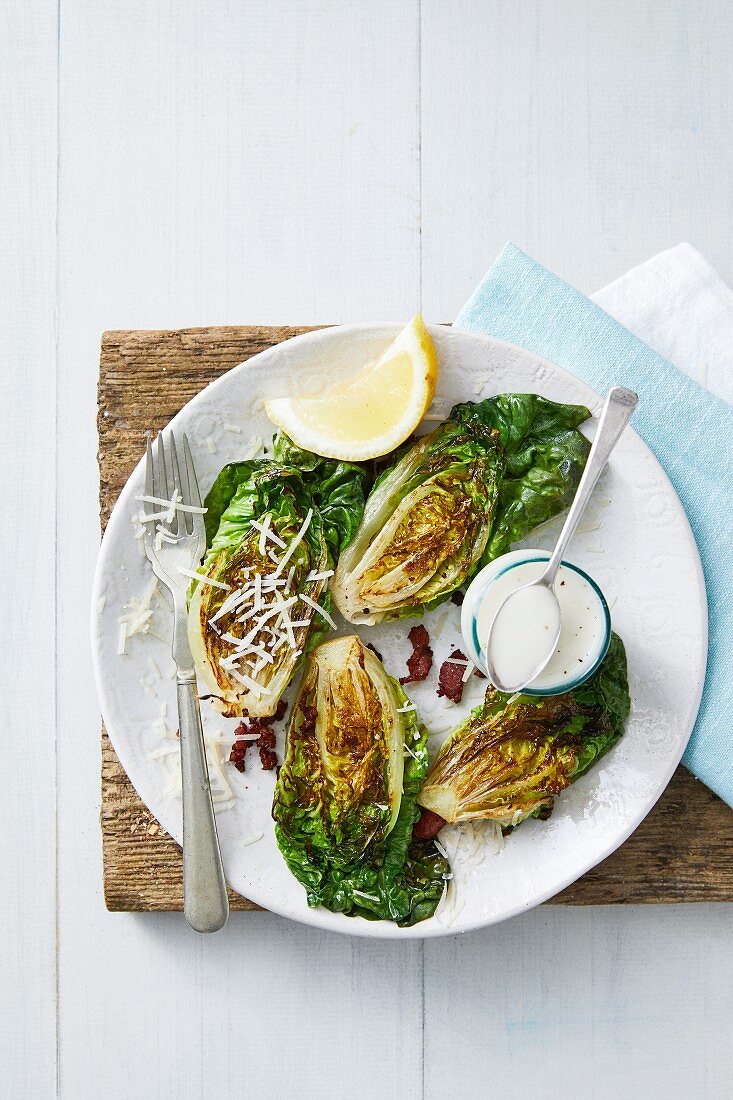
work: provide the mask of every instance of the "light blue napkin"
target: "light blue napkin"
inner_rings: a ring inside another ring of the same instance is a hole
[[[507,245],[453,325],[486,334],[524,347],[564,367],[602,395],[615,383],[634,389],[641,398],[632,423],[662,464],[682,501],[698,545],[706,581],[709,612],[709,649],[706,680],[697,722],[682,762],[727,803],[733,806],[733,717],[730,698],[733,694],[733,407],[707,392],[580,293],[511,244]]]

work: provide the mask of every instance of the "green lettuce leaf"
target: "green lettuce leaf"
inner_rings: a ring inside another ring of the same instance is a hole
[[[204,518],[205,524],[207,549],[210,548],[219,527],[222,516],[228,507],[240,485],[249,481],[263,464],[255,460],[241,462],[228,464],[219,473],[205,499],[206,512]]]
[[[350,543],[356,532],[360,523],[371,478],[368,467],[362,464],[324,458],[298,447],[283,433],[279,433],[274,440],[274,460],[299,470],[309,492],[313,506],[318,512],[322,520],[325,538],[334,563],[343,549]]]
[[[311,657],[289,725],[285,761],[278,778],[273,805],[277,842],[291,872],[305,886],[309,905],[370,919],[386,919],[407,926],[432,915],[442,896],[448,864],[431,841],[412,840],[413,825],[419,816],[417,793],[427,770],[427,733],[418,720],[398,682],[387,676],[380,662],[355,636],[326,642]]]
[[[477,418],[485,425],[497,431],[505,453],[506,464],[499,488],[499,498],[490,539],[480,564],[485,565],[510,549],[511,544],[524,538],[535,528],[570,506],[590,451],[590,442],[576,429],[591,415],[586,407],[556,403],[533,394],[502,394],[475,405],[467,404],[455,407],[450,415],[460,420]]]

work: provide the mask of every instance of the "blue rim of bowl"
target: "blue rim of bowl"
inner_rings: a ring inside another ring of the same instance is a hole
[[[584,578],[595,592],[603,612],[605,624],[605,637],[597,658],[581,675],[566,683],[548,688],[537,688],[525,687],[520,694],[536,696],[553,696],[567,693],[582,685],[595,673],[607,654],[610,644],[612,631],[610,610],[602,591],[594,579],[581,568],[563,559],[560,567],[572,570]],[[522,558],[507,565],[488,580],[481,590],[481,600],[492,584],[501,576],[519,566],[536,563],[547,562],[550,556],[549,551],[546,556]],[[483,655],[484,651],[479,641],[477,630],[478,623],[476,615],[472,615],[472,637],[476,654]]]

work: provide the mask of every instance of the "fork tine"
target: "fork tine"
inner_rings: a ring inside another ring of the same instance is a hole
[[[188,504],[188,478],[186,473],[185,485],[182,477],[179,462],[175,437],[172,431],[169,431],[169,451],[174,481],[174,487],[180,494],[182,498],[182,503]],[[193,526],[192,515],[189,513],[180,513],[179,525],[189,534],[193,534]]]
[[[159,483],[159,496],[164,499],[169,498],[173,495],[174,489],[172,481],[168,474],[163,434],[161,431],[157,438],[157,448]],[[173,535],[178,535],[178,514],[176,511],[171,522],[168,526]]]
[[[162,498],[169,498],[172,494],[172,490],[169,486],[169,482],[164,440],[162,431],[157,436],[157,450],[159,482],[159,496]]]
[[[200,494],[190,447],[187,435],[183,434],[183,445],[185,462],[188,478],[190,499],[188,503],[193,506],[198,507],[202,506]]]
[[[151,432],[146,432],[146,463],[145,486],[145,496],[155,496],[153,455],[151,441]],[[143,504],[143,510],[146,515],[150,514],[155,510],[155,506],[146,500]]]
[[[162,497],[162,488],[160,484],[160,474],[157,460],[158,454],[158,437],[156,437],[156,447],[154,451],[151,443],[152,467],[152,473],[153,495],[157,497]]]
[[[174,474],[177,481],[179,490],[182,496],[182,503],[189,505],[189,485],[188,472],[184,462],[178,453],[178,449],[179,445],[176,441],[172,432],[169,433],[170,447],[172,452],[174,464]]]

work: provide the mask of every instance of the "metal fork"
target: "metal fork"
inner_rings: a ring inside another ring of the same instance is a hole
[[[197,567],[205,549],[205,532],[203,514],[174,510],[171,521],[163,525],[172,541],[156,540],[157,521],[145,522],[145,551],[155,574],[170,592],[173,601],[174,619],[172,654],[177,670],[177,693],[182,777],[184,913],[190,926],[198,932],[213,932],[223,927],[228,917],[228,900],[210,789],[194,664],[188,639],[186,594],[191,578],[185,575]],[[183,462],[179,463],[178,451],[173,433],[168,431],[168,457],[162,433],[157,436],[155,458],[149,435],[147,441],[145,495],[168,502],[178,492],[184,506],[201,508],[201,500],[188,439],[183,435]],[[160,513],[164,506],[145,501],[144,515]]]

